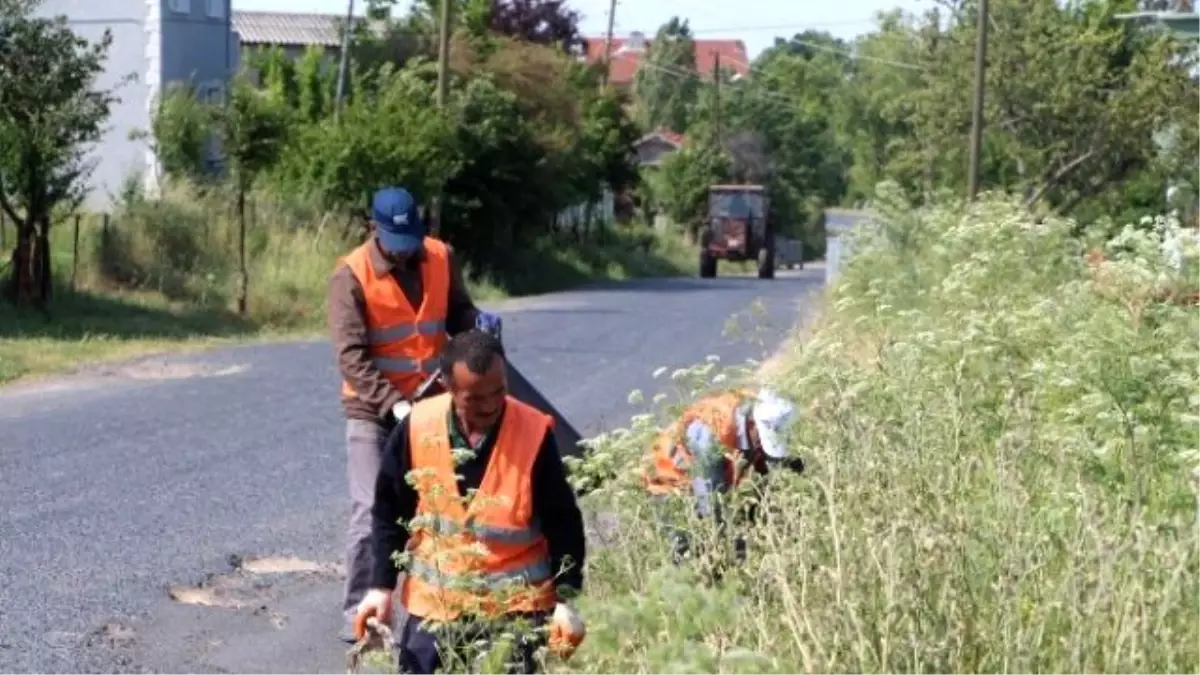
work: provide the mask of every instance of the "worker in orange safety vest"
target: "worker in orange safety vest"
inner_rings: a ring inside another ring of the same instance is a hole
[[[756,393],[742,389],[708,395],[692,403],[674,423],[662,431],[654,444],[644,476],[646,489],[657,497],[686,494],[692,496],[697,515],[723,521],[717,497],[738,485],[752,472],[766,474],[773,464],[801,473],[805,465],[799,457],[789,457],[786,434],[795,416],[795,405],[767,388]],[[689,553],[690,539],[682,530],[673,530],[674,560],[678,563]],[[745,540],[739,536],[734,538],[737,557],[742,558],[745,553]]]
[[[388,621],[400,571],[392,556],[400,550],[409,554],[398,598],[408,617],[398,640],[400,672],[432,673],[444,666],[447,653],[471,665],[470,645],[491,640],[523,619],[532,627],[548,627],[549,648],[566,657],[584,637],[584,623],[567,602],[581,590],[586,551],[583,519],[559,455],[551,417],[507,394],[506,367],[499,339],[484,331],[472,331],[455,336],[448,344],[440,366],[449,392],[417,402],[388,439],[377,483],[373,512],[374,569],[373,588],[360,604],[356,626],[361,638],[369,616]],[[548,636],[528,632],[518,635],[509,661],[512,672],[535,672],[535,655]],[[454,625],[449,633],[429,630],[426,621]]]
[[[413,195],[403,188],[389,187],[378,190],[371,201],[371,237],[343,258],[331,276],[328,291],[328,313],[332,341],[342,379],[341,398],[346,420],[347,475],[351,505],[346,537],[346,581],[342,604],[341,638],[353,642],[353,624],[358,605],[371,585],[371,507],[385,439],[399,417],[407,412],[411,396],[436,370],[448,337],[485,323],[499,331],[499,318],[478,310],[471,299],[450,245],[427,235]]]

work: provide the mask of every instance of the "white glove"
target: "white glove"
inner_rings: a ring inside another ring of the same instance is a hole
[[[392,591],[382,589],[371,589],[365,596],[358,606],[355,622],[355,638],[361,640],[366,632],[367,619],[373,617],[385,625],[390,624],[392,611]]]
[[[561,602],[556,605],[552,620],[553,622],[562,626],[572,635],[581,637],[586,634],[586,625],[582,617],[574,608],[567,604]]]
[[[557,603],[550,624],[549,649],[563,659],[569,658],[583,641],[586,635],[586,625],[582,617],[576,610],[566,603]]]
[[[403,400],[398,402],[392,406],[392,413],[397,423],[405,419],[412,410],[412,406],[406,401]]]

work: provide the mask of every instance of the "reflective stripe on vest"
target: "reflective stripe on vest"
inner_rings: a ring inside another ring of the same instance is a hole
[[[423,298],[415,308],[392,274],[378,272],[372,263],[373,240],[364,243],[344,258],[342,262],[348,266],[361,287],[365,306],[364,314],[370,358],[382,375],[405,396],[411,395],[426,378],[437,370],[438,360],[447,340],[446,326],[451,278],[448,249],[444,243],[427,236],[423,245],[423,259],[420,264]],[[356,397],[356,392],[348,382],[343,382],[342,391],[344,397]]]
[[[421,322],[415,325],[409,324],[396,325],[388,328],[372,329],[368,331],[368,341],[371,346],[380,345],[399,341],[415,335],[432,336],[445,332],[445,320],[430,320]]]
[[[441,516],[419,516],[414,525],[428,530],[433,533],[445,536],[466,533],[486,543],[493,543],[515,545],[535,543],[542,534],[539,524],[535,521],[528,528],[508,528],[479,525],[474,523],[460,524],[448,518]]]
[[[487,573],[476,573],[464,575],[449,574],[419,560],[413,560],[408,567],[409,574],[431,585],[443,588],[496,592],[511,588],[515,585],[531,585],[548,581],[553,577],[549,562],[543,561],[505,572]]]
[[[556,602],[548,545],[533,514],[532,468],[550,425],[550,417],[511,397],[507,397],[502,422],[478,491],[466,501],[458,491],[456,471],[449,438],[450,396],[444,394],[417,402],[409,416],[409,451],[418,499],[417,516],[409,525],[412,532],[407,550],[410,555],[409,570],[402,587],[401,601],[412,616],[435,621],[450,621],[466,613],[501,614],[516,612],[550,611]]]

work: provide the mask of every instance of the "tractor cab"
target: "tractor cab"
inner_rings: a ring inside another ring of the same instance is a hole
[[[758,274],[760,278],[772,278],[774,274],[774,235],[768,219],[769,202],[765,186],[753,185],[714,185],[709,188],[708,222],[701,232],[700,276],[707,278],[716,277],[717,261],[721,259],[733,261],[754,260],[758,262]]]

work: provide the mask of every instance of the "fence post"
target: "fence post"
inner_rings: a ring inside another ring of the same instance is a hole
[[[79,257],[80,228],[82,215],[76,213],[74,217],[73,248],[73,253],[72,270],[70,286],[71,290],[75,291],[77,287],[77,280]]]
[[[100,253],[100,265],[105,275],[109,272],[109,240],[110,216],[108,212],[102,213],[102,223]]]

